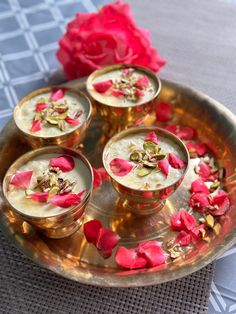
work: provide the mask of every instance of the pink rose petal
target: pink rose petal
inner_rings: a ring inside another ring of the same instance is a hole
[[[137,250],[138,254],[138,255],[143,257],[147,260],[148,264],[148,266],[153,267],[163,264],[166,262],[167,256],[161,246],[161,245],[162,244],[157,241],[148,241],[146,242],[140,243]]]
[[[203,212],[207,211],[210,204],[209,201],[208,197],[209,195],[208,193],[204,193],[200,192],[202,193],[195,193],[191,195],[189,202],[190,207],[191,207],[195,210],[199,212]]]
[[[208,211],[214,216],[220,216],[225,214],[225,212],[229,210],[230,206],[230,201],[228,195],[225,191],[221,190],[220,190],[217,195],[216,195],[212,198],[211,203],[210,201],[211,206],[216,206],[219,208],[212,209]]]
[[[124,247],[118,247],[118,248],[115,255],[115,260],[117,264],[121,267],[129,269],[133,269],[142,268],[146,266],[147,262],[148,261],[144,258],[140,256],[138,256],[136,249],[128,249]]]
[[[190,244],[192,240],[192,238],[191,234],[189,234],[185,231],[182,230],[182,232],[181,230],[175,240],[175,242],[180,244],[182,246],[186,246]]]
[[[189,127],[180,127],[180,129],[177,133],[177,136],[183,140],[190,140],[196,135],[196,131],[193,129]]]
[[[123,74],[126,75],[130,75],[135,72],[135,69],[133,68],[124,68],[122,71]]]
[[[32,131],[30,132],[37,132],[41,130],[42,128],[41,121],[39,120],[34,120],[33,122],[30,130]]]
[[[180,212],[175,212],[177,213],[172,214],[170,221],[170,225],[172,229],[172,230],[176,231],[180,231],[184,229],[184,227],[183,223],[180,219]]]
[[[67,116],[65,120],[68,124],[75,126],[79,125],[81,123],[77,120],[79,119],[70,118],[72,117]]]
[[[211,167],[209,166],[210,165],[204,162],[201,162],[199,165],[199,170],[198,174],[203,180],[207,180],[207,179],[211,174]]]
[[[146,135],[144,140],[146,141],[150,141],[154,143],[154,144],[158,144],[158,141],[156,133],[153,131],[151,132]]]
[[[169,126],[168,124],[165,128],[165,129],[174,134],[177,135],[177,125],[171,124]]]
[[[208,152],[208,147],[204,144],[198,141],[196,141],[192,142],[186,143],[186,146],[189,151],[189,152],[194,153],[199,157],[203,156],[204,155]]]
[[[103,227],[99,229],[96,245],[97,248],[99,252],[104,259],[108,258],[112,255],[112,251],[113,249],[117,244],[120,238],[118,234],[114,232],[109,229]]]
[[[202,192],[208,194],[210,193],[209,190],[205,184],[201,179],[196,179],[196,180],[192,182],[191,187],[191,192],[193,193]]]
[[[92,244],[96,245],[100,228],[102,228],[102,225],[100,221],[96,219],[88,221],[84,225],[84,232],[86,239],[89,243],[94,243]]]
[[[139,98],[143,97],[145,95],[144,91],[141,90],[137,88],[136,87],[135,92],[136,96]]]
[[[55,168],[59,168],[62,172],[69,172],[73,170],[75,166],[75,164],[74,159],[70,156],[65,155],[60,157],[52,158],[50,161],[50,166]]]
[[[39,112],[49,107],[48,106],[46,103],[37,103],[36,105],[35,112]]]
[[[158,161],[157,166],[158,164],[158,169],[159,167],[161,171],[164,175],[168,176],[169,170],[169,163],[167,159],[163,159],[163,160]]]
[[[162,102],[158,104],[157,103],[156,110],[156,121],[163,122],[170,120],[172,115],[172,110],[171,106],[168,103]]]
[[[15,173],[15,174],[9,183],[17,187],[22,188],[24,189],[29,188],[33,172],[32,170],[28,171],[24,171]]]
[[[54,90],[52,91],[50,99],[53,101],[56,101],[63,98],[64,96],[64,90],[62,89],[56,89],[58,90]]]
[[[113,83],[113,81],[111,80],[106,80],[108,81],[99,82],[95,83],[92,85],[95,90],[99,93],[104,93],[109,89],[110,89]]]
[[[77,205],[81,203],[82,199],[82,194],[86,191],[81,191],[81,192],[76,194],[72,193],[61,195],[59,194],[52,197],[51,202],[54,205],[63,208],[68,208],[71,206]]]
[[[111,95],[118,98],[124,96],[125,94],[126,93],[122,90],[117,89],[113,89],[111,92]]]
[[[35,201],[38,202],[42,203],[46,203],[48,199],[48,196],[49,192],[35,192],[31,194],[30,193],[30,198]]]
[[[173,153],[169,153],[168,156],[169,163],[171,166],[172,167],[176,169],[181,169],[185,167],[185,163],[176,155]]]
[[[149,84],[149,81],[147,76],[142,76],[144,77],[140,77],[135,83],[135,86],[141,89],[147,88]]]
[[[206,228],[205,224],[201,224],[199,225],[194,227],[191,231],[192,238],[195,240],[197,240],[201,239],[201,235],[200,230],[205,230]]]
[[[133,163],[130,162],[126,160],[119,158],[114,158],[110,163],[110,168],[114,175],[119,176],[124,176],[128,174],[133,168],[134,167]]]
[[[191,231],[195,226],[195,217],[185,210],[181,210],[180,213],[180,219],[184,228],[182,228],[186,231]]]
[[[92,187],[96,188],[101,186],[103,180],[109,182],[110,180],[110,178],[106,171],[102,166],[101,168],[95,169],[97,168],[93,168],[94,180],[94,186]]]

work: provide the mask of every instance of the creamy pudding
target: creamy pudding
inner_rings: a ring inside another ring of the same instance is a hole
[[[19,106],[16,107],[14,116],[15,122],[20,130],[26,133],[37,137],[50,138],[59,136],[73,132],[74,130],[83,125],[90,115],[90,105],[87,98],[69,89],[59,88],[58,89],[50,88],[46,91],[35,95],[32,92],[32,97],[26,97],[25,101],[23,99]]]
[[[101,103],[109,106],[120,107],[125,107],[136,106],[141,104],[146,103],[153,99],[156,95],[159,87],[154,79],[149,75],[145,72],[140,69],[130,67],[130,68],[119,69],[115,69],[99,75],[95,77],[92,81],[90,81],[87,87],[90,94],[95,100]]]
[[[17,171],[11,178],[7,188],[7,198],[9,202],[18,212],[34,217],[48,217],[64,213],[76,205],[80,204],[86,196],[90,190],[91,184],[91,175],[90,171],[83,161],[78,158],[67,155],[61,155],[54,153],[45,153],[30,160],[18,169]]]
[[[137,190],[150,190],[161,189],[172,185],[182,178],[185,172],[187,160],[179,145],[170,138],[158,135],[154,132],[139,132],[141,133],[130,134],[110,144],[103,158],[105,167],[111,177],[116,181],[124,186]]]

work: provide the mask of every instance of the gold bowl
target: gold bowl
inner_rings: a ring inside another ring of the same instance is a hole
[[[88,97],[83,93],[75,89],[69,87],[59,86],[61,87],[52,86],[50,87],[42,88],[34,91],[25,96],[16,106],[14,110],[13,118],[22,139],[23,139],[33,148],[39,148],[45,146],[57,145],[69,147],[77,147],[79,143],[81,143],[86,135],[86,131],[91,121],[92,107],[91,103]],[[45,136],[38,136],[31,133],[26,132],[20,128],[17,122],[16,118],[20,110],[25,103],[31,99],[36,96],[40,96],[41,94],[51,92],[54,88],[62,89],[75,94],[85,101],[88,111],[88,115],[86,120],[80,125],[74,129],[69,132],[65,132],[60,135],[44,137]]]
[[[87,80],[86,87],[88,93],[96,107],[98,114],[105,120],[104,131],[109,137],[124,129],[136,126],[141,124],[148,114],[152,113],[155,107],[156,101],[161,90],[161,81],[153,72],[146,68],[141,66],[129,64],[115,64],[117,65],[107,66],[101,69],[95,71],[89,76]],[[151,100],[134,105],[131,106],[127,104],[127,106],[115,106],[111,103],[107,103],[103,102],[97,100],[95,95],[93,94],[93,90],[92,86],[94,79],[106,73],[116,70],[121,70],[128,68],[132,68],[139,71],[143,72],[147,76],[152,79],[156,86],[156,91],[153,96]]]
[[[10,206],[14,213],[38,229],[46,236],[50,238],[61,238],[66,237],[70,235],[76,231],[80,226],[82,222],[85,209],[90,199],[93,186],[93,172],[90,164],[86,158],[82,154],[77,151],[68,148],[56,146],[51,146],[34,150],[27,153],[18,158],[10,167],[7,171],[4,178],[3,183],[3,193]],[[9,185],[11,179],[18,169],[30,160],[34,159],[36,157],[48,153],[65,154],[81,160],[88,169],[90,173],[91,179],[91,183],[89,188],[86,192],[86,195],[83,199],[80,204],[76,205],[61,213],[54,215],[44,217],[36,216],[32,216],[28,214],[23,213],[11,204],[8,199]]]
[[[103,152],[103,164],[105,168],[111,179],[112,184],[115,189],[120,195],[119,205],[126,209],[136,214],[141,215],[147,215],[155,213],[162,209],[164,205],[167,198],[174,193],[181,184],[187,172],[189,164],[189,154],[187,149],[185,145],[178,137],[166,130],[156,127],[138,127],[134,128],[131,128],[127,130],[124,130],[111,138],[106,145]],[[126,186],[117,181],[110,169],[107,165],[106,160],[108,154],[111,146],[116,142],[130,135],[134,135],[140,133],[148,132],[154,131],[158,135],[168,139],[175,143],[180,149],[184,156],[186,163],[186,167],[181,177],[170,185],[147,190],[143,189],[137,189]]]

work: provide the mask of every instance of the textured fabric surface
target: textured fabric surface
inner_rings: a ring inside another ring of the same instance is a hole
[[[81,285],[62,278],[35,265],[15,249],[0,232],[0,313],[165,313],[169,314],[196,313],[206,313],[213,269],[211,265],[186,278],[158,286],[139,289],[105,289]],[[236,6],[230,1],[208,0],[150,0],[140,1],[130,0],[135,17],[139,25],[150,30],[153,44],[159,49],[160,54],[168,60],[168,65],[160,72],[161,77],[183,83],[202,90],[220,101],[236,113]],[[16,103],[27,93],[46,84],[50,76],[59,66],[55,58],[55,51],[57,47],[57,41],[64,31],[66,23],[72,18],[77,11],[92,11],[107,1],[97,0],[0,0],[0,129],[9,118]],[[232,273],[235,268],[232,259],[235,249],[231,249],[217,264],[217,271],[210,300],[210,313],[235,313],[236,295],[235,277]]]

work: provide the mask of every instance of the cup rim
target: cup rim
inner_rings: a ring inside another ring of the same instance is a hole
[[[69,135],[83,127],[86,122],[90,120],[92,113],[92,104],[89,98],[86,94],[81,91],[71,87],[65,86],[61,85],[63,86],[50,86],[37,89],[29,93],[22,98],[17,104],[14,109],[13,113],[13,117],[15,124],[20,131],[26,136],[36,138],[34,139],[40,138],[44,140],[51,139],[53,139]],[[88,115],[84,122],[68,132],[63,133],[59,135],[47,136],[38,136],[34,134],[27,132],[18,126],[17,122],[16,121],[16,116],[17,112],[24,104],[27,101],[38,95],[48,92],[56,88],[58,89],[62,89],[76,94],[83,98],[87,101],[89,109]]]
[[[29,151],[18,158],[11,164],[4,176],[2,185],[3,189],[3,194],[6,200],[10,207],[14,209],[20,216],[36,220],[55,218],[65,214],[72,211],[79,206],[82,207],[87,201],[91,195],[93,189],[93,185],[94,177],[92,167],[88,160],[83,154],[76,150],[67,147],[59,146],[53,145],[55,146],[50,146],[44,147]],[[89,188],[86,192],[86,194],[82,201],[78,204],[70,207],[61,213],[45,216],[36,216],[23,213],[10,203],[7,194],[7,190],[8,184],[7,179],[9,176],[12,169],[15,168],[20,169],[18,168],[26,162],[33,159],[33,158],[42,154],[57,152],[54,151],[58,151],[58,154],[63,153],[73,157],[75,154],[77,159],[78,158],[86,165],[89,170],[91,177],[91,183]]]
[[[186,146],[181,139],[169,131],[159,127],[151,126],[140,126],[138,127],[130,128],[122,131],[115,135],[107,142],[103,151],[102,159],[104,167],[111,178],[113,180],[118,184],[127,189],[127,188],[138,193],[139,192],[157,192],[171,187],[184,178],[189,168],[190,158],[188,150]],[[134,134],[143,132],[147,132],[145,131],[149,131],[149,132],[153,131],[158,133],[159,132],[166,135],[169,139],[173,139],[176,144],[181,147],[181,151],[185,154],[186,160],[186,166],[184,171],[180,178],[178,179],[172,183],[166,186],[153,189],[139,189],[128,186],[123,184],[119,182],[114,178],[112,173],[109,168],[106,167],[106,163],[105,161],[106,155],[109,150],[110,146],[118,140],[122,139],[130,134]]]
[[[137,107],[142,106],[151,101],[152,101],[157,98],[157,97],[160,93],[161,89],[161,81],[159,77],[155,75],[156,74],[149,69],[143,66],[138,65],[134,64],[115,64],[113,65],[106,66],[97,70],[96,70],[89,75],[86,82],[86,89],[89,96],[97,102],[100,103],[105,106],[117,108],[126,108]],[[155,82],[157,86],[157,89],[155,93],[151,99],[140,103],[139,104],[135,104],[131,106],[130,105],[122,106],[113,106],[107,103],[102,103],[93,96],[90,92],[91,86],[94,79],[98,76],[102,74],[110,72],[114,70],[124,69],[126,68],[134,68],[138,70],[143,72],[152,78]]]

